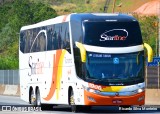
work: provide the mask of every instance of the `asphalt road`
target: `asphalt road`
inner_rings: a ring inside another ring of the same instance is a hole
[[[18,97],[14,96],[1,96],[0,94],[0,113],[7,114],[38,114],[36,113],[43,114],[71,114],[71,110],[69,106],[57,106],[53,107],[53,109],[43,111],[42,112],[40,108],[33,109],[33,107],[27,103],[23,101]],[[119,109],[119,107],[111,106],[100,106],[98,107],[93,107],[91,110],[87,111],[81,111],[77,114],[98,114],[103,113],[101,114],[108,113],[123,113],[120,111],[124,109]],[[146,106],[138,107],[134,106],[127,110],[130,110],[129,113],[160,113],[160,106]]]

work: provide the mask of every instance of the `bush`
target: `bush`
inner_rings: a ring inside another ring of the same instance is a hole
[[[157,53],[158,56],[158,54],[156,49],[156,45],[159,43],[155,41],[157,40],[155,39],[158,39],[158,17],[156,16],[135,16],[138,20],[140,24],[142,36],[144,43],[147,43],[152,47],[154,54],[155,57]]]

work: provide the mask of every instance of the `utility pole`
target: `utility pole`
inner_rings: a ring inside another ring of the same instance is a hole
[[[159,51],[158,52],[160,57],[160,2],[159,0],[158,9],[158,40],[159,44],[158,42],[159,45],[157,46]],[[157,55],[158,55],[158,54],[157,53]]]
[[[4,5],[5,0],[0,0],[0,4]]]
[[[104,8],[104,12],[107,12],[109,5],[111,0],[106,0],[106,2]]]
[[[115,8],[116,0],[114,0],[113,4],[112,13],[114,13]]]
[[[158,24],[158,36],[157,41],[158,39],[157,43],[158,41],[159,43],[158,42],[159,45],[157,46],[159,51],[156,52],[158,52],[157,56],[158,55],[158,53],[160,58],[160,1],[159,0],[158,9],[158,21],[159,19]],[[160,74],[160,71],[159,66],[160,66],[158,61],[158,88],[159,90],[160,82],[160,76],[159,78]]]

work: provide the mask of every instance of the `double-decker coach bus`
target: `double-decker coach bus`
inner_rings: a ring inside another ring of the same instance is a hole
[[[30,103],[38,106],[48,104],[56,105],[61,104],[71,105],[72,112],[76,112],[81,107],[102,105],[106,106],[108,105],[121,106],[144,105],[145,101],[145,84],[144,61],[144,47],[147,47],[148,60],[152,62],[152,49],[147,43],[143,43],[140,28],[138,22],[134,17],[122,14],[91,13],[83,13],[81,14],[73,14],[61,16],[31,25],[22,27],[20,31],[19,63],[20,73],[20,82],[21,98]]]

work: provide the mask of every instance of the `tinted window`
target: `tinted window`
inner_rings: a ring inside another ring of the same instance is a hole
[[[25,34],[26,33],[22,32],[20,34],[20,48],[21,52],[25,53],[24,52],[25,46],[25,41],[26,37],[25,39]]]
[[[70,43],[69,28],[69,24],[67,23],[60,23],[62,24],[57,24],[49,26],[48,26],[47,30],[48,42],[47,50],[52,50],[61,49],[65,49],[69,50],[70,48]]]
[[[82,42],[82,25],[80,21],[79,22],[77,21],[71,21],[72,38],[73,46],[74,58],[75,64],[77,76],[79,76],[79,78],[83,78],[82,71],[83,67],[84,67],[81,61],[80,55],[80,51],[75,44],[75,42]]]
[[[142,39],[140,30],[138,22],[134,21],[132,22],[85,22],[83,23],[84,27],[84,44],[99,46],[104,47],[122,47],[138,45],[142,44]]]
[[[95,78],[97,79],[102,78],[107,79],[111,79],[115,80],[116,78],[121,79],[131,78],[134,77],[133,79],[135,79],[135,77],[143,77],[144,70],[143,65],[144,67],[143,62],[144,54],[143,52],[139,52],[126,54],[108,54],[96,53],[88,52],[87,55],[87,60],[86,64],[88,72],[88,76],[91,78]]]
[[[46,43],[47,37],[45,33],[45,29],[44,31],[40,31],[39,34],[38,34],[33,42],[30,52],[35,52],[46,51],[46,46],[47,44]]]
[[[140,51],[142,52],[129,53],[123,54],[109,54],[101,53],[87,52],[87,57],[85,73],[82,75],[87,77],[87,79],[92,80],[96,80],[99,82],[105,82],[106,84],[109,82],[118,83],[122,83],[127,84],[127,85],[132,83],[133,84],[140,82],[138,81],[144,82],[144,51]]]
[[[68,22],[66,22],[64,23],[56,24],[47,26],[45,27],[41,27],[27,30],[21,31],[20,36],[20,48],[21,52],[26,53],[34,52],[38,52],[50,50],[65,49],[69,51],[70,53],[70,39],[69,30],[69,26]]]
[[[81,22],[73,21],[71,23],[72,35],[73,43],[73,47],[76,48],[75,43],[76,42],[82,42],[82,26]]]

